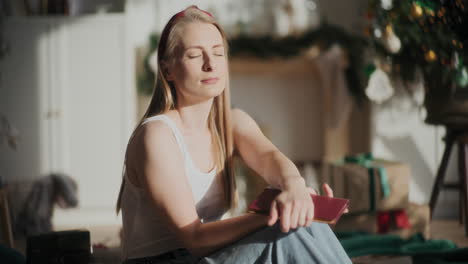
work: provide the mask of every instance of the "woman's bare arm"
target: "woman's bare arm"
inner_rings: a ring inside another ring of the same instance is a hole
[[[234,131],[234,137],[237,148],[246,165],[253,169],[271,185],[284,190],[288,184],[304,181],[294,163],[290,160],[273,145],[272,142],[265,137],[256,123],[248,114],[237,108],[232,111]]]
[[[137,178],[141,185],[151,198],[156,210],[164,217],[168,225],[191,253],[197,256],[204,256],[235,241],[267,224],[268,216],[253,214],[248,214],[229,219],[207,223],[201,223],[196,211],[191,189],[187,180],[183,163],[183,157],[170,128],[160,122],[154,122],[146,125],[135,140],[135,147],[140,150],[134,160],[134,166],[138,176]]]
[[[254,170],[270,184],[283,191],[271,205],[269,225],[273,225],[280,218],[282,230],[287,233],[291,227],[294,229],[298,227],[311,225],[314,211],[313,203],[308,190],[303,179],[294,163],[290,160],[273,145],[272,142],[265,137],[256,123],[249,115],[238,109],[234,109],[232,113],[234,142],[240,155],[247,165]]]

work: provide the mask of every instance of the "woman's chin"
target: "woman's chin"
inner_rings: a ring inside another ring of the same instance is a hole
[[[205,88],[204,91],[206,91],[206,95],[211,98],[213,98],[220,95],[224,91],[224,87],[223,87],[216,85],[212,85],[211,87],[209,86],[203,87]]]
[[[202,86],[195,90],[191,93],[188,93],[184,96],[186,96],[186,100],[182,100],[188,102],[190,101],[190,104],[197,104],[209,101],[222,94],[225,88],[219,85],[209,85],[211,86],[205,85],[207,86]]]

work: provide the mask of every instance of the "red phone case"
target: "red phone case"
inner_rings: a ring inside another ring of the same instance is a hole
[[[335,198],[323,196],[315,195],[310,194],[313,200],[314,206],[314,221],[327,223],[330,224],[335,224],[339,219],[349,204],[349,200],[340,198]],[[251,211],[268,214],[269,213],[271,204],[275,197],[280,194],[281,190],[269,188],[266,188],[259,196],[256,200],[255,200],[249,205],[248,210]]]

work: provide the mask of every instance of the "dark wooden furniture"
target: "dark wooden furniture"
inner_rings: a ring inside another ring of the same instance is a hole
[[[459,220],[462,225],[464,222],[465,230],[465,236],[468,236],[468,127],[457,128],[447,127],[446,125],[445,148],[441,162],[438,170],[437,175],[434,183],[430,201],[431,219],[435,208],[438,196],[441,190],[446,189],[454,189],[459,191]],[[458,182],[448,183],[444,182],[444,179],[452,150],[456,143],[458,146],[458,164],[459,178]]]

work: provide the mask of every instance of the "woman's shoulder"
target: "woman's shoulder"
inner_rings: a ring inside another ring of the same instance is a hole
[[[231,120],[232,126],[234,130],[237,128],[242,128],[256,123],[252,117],[249,114],[242,110],[238,108],[233,108],[231,111]]]
[[[147,119],[147,122],[142,122],[135,130],[128,144],[127,151],[127,158],[132,157],[137,157],[145,153],[152,152],[162,148],[172,148],[176,145],[176,141],[174,138],[172,130],[165,120],[161,119],[156,119],[154,118],[150,120]]]
[[[238,122],[240,122],[244,119],[250,117],[246,112],[238,108],[232,108],[231,111],[231,115],[232,123],[234,124]]]
[[[140,186],[140,184],[143,180],[144,174],[142,169],[150,165],[148,164],[155,164],[157,168],[162,163],[180,163],[183,157],[178,150],[177,142],[170,127],[162,120],[157,119],[143,124],[136,129],[134,134],[127,147],[126,156],[126,162],[127,172],[132,171],[129,175],[132,181],[136,186]]]
[[[171,128],[164,119],[154,119],[147,122],[142,123],[136,130],[131,143],[139,145],[147,145],[160,144],[168,141],[168,139],[173,138],[173,132]]]

